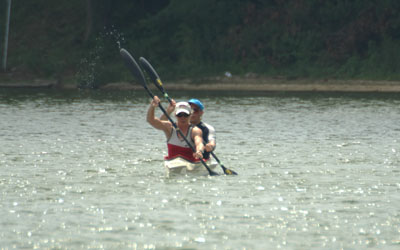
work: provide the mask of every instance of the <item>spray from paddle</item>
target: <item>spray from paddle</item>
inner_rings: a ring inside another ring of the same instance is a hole
[[[113,48],[117,48],[119,52],[125,43],[125,39],[124,34],[120,32],[113,26],[108,28],[104,26],[104,31],[99,33],[95,39],[94,45],[88,52],[86,56],[81,59],[79,64],[77,73],[75,74],[75,78],[79,88],[86,89],[93,89],[97,88],[102,84],[100,79],[104,78],[104,72],[107,72],[106,61],[105,59],[108,53],[113,53]]]

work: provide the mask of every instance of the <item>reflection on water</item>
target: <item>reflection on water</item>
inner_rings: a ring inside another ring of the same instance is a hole
[[[166,151],[164,135],[150,127],[145,121],[145,111],[150,100],[143,91],[64,91],[4,90],[0,92],[0,230],[1,246],[8,248],[115,248],[254,249],[348,249],[373,248],[396,249],[400,246],[399,181],[400,97],[395,94],[361,94],[281,93],[171,92],[170,96],[182,101],[194,96],[202,99],[206,107],[204,119],[216,127],[218,146],[216,153],[226,166],[238,172],[238,176],[166,178],[161,160]]]

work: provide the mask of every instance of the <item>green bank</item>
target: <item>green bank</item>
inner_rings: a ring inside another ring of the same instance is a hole
[[[229,0],[212,1],[179,0],[127,1],[86,0],[56,1],[37,0],[33,1],[12,1],[8,45],[7,69],[0,74],[1,81],[17,81],[35,79],[52,79],[60,83],[67,83],[86,88],[94,88],[110,82],[126,81],[131,79],[122,62],[119,52],[120,47],[127,48],[136,57],[144,56],[149,59],[165,81],[188,79],[199,79],[224,75],[226,71],[235,76],[255,75],[268,77],[331,79],[399,80],[400,52],[400,16],[395,13],[400,7],[400,2],[392,0],[377,1],[321,1],[317,0],[301,1],[295,0],[281,1]],[[1,1],[0,6],[1,39],[2,59],[5,42],[6,1]]]

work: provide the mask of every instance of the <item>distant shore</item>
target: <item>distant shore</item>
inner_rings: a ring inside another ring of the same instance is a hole
[[[233,78],[219,78],[207,79],[200,81],[191,81],[189,80],[177,82],[168,82],[164,83],[168,90],[185,90],[236,91],[256,91],[279,92],[382,92],[393,93],[400,92],[400,81],[378,81],[356,80],[309,80],[305,79],[297,80],[292,80],[272,78],[244,78],[237,77]],[[77,89],[76,84],[71,83],[67,84],[49,80],[35,80],[28,82],[0,83],[0,88],[45,88],[68,89]],[[141,85],[137,83],[119,82],[121,83],[112,83],[101,86],[100,89],[126,90],[133,89],[142,89]],[[149,84],[152,89],[152,84]]]

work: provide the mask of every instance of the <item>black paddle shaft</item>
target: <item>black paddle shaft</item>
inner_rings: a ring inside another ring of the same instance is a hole
[[[121,48],[120,53],[126,65],[131,71],[132,74],[137,78],[151,98],[154,98],[154,94],[151,91],[147,86],[143,73],[139,66],[134,59],[127,50]],[[178,128],[176,124],[171,118],[166,111],[162,106],[159,102],[159,107],[164,114],[172,124],[173,126],[189,146],[192,150],[194,153],[196,150],[192,144],[190,144],[186,137],[183,135],[182,131]],[[218,174],[210,169],[205,162],[204,159],[200,158],[201,162],[208,171],[211,176],[213,176],[218,175]]]

